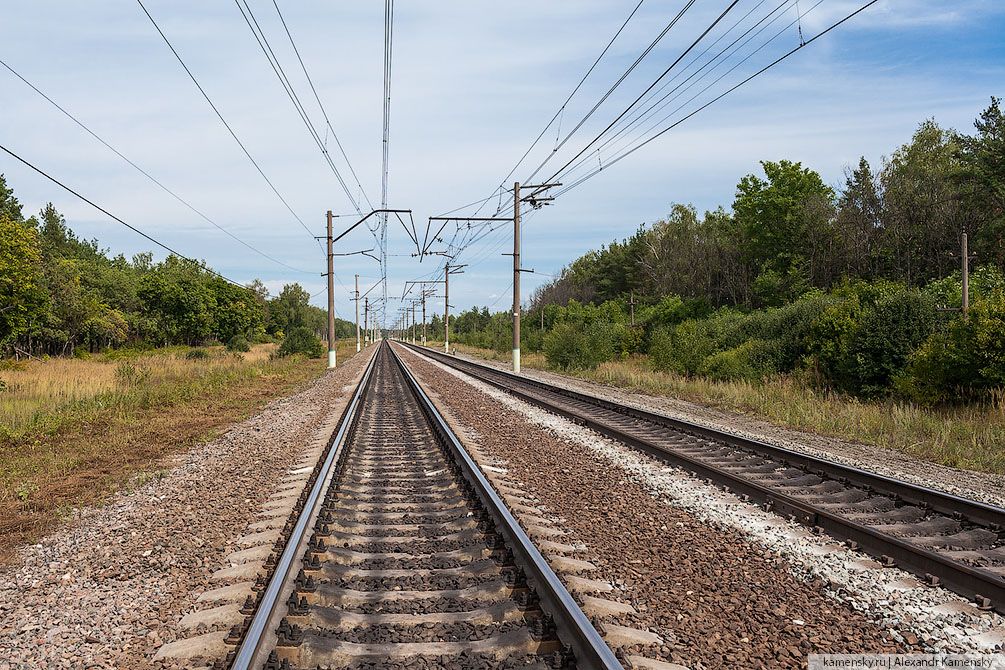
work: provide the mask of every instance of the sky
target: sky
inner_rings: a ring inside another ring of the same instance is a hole
[[[701,211],[731,204],[737,182],[765,160],[798,160],[839,189],[846,169],[864,156],[875,165],[907,141],[925,118],[966,132],[991,97],[1005,94],[1005,6],[1000,0],[881,0],[686,120],[682,119],[787,52],[806,42],[865,3],[842,0],[607,0],[497,3],[444,0],[394,3],[386,207],[410,211],[421,244],[430,216],[512,216],[512,181],[560,179],[552,204],[536,210],[524,204],[523,252],[522,298],[579,256],[664,217],[673,203],[691,203]],[[247,156],[185,71],[136,0],[103,0],[89,3],[35,0],[6,6],[0,60],[184,202],[175,198],[88,133],[10,71],[0,65],[0,144],[165,245],[243,283],[260,278],[273,294],[296,281],[325,306],[325,254],[315,237],[324,235],[327,210],[334,210],[336,235],[381,205],[384,88],[384,3],[287,1],[245,1],[303,107],[306,124],[264,54],[237,1],[142,0],[145,7],[248,152]],[[476,305],[505,310],[512,297],[512,223],[498,222],[476,239],[452,222],[428,250],[452,253],[465,272],[450,277],[451,313]],[[52,202],[77,234],[126,257],[151,249],[158,260],[167,253],[1,151],[0,169],[29,214]],[[388,218],[386,326],[393,325],[407,280],[442,280],[443,255],[413,256],[419,249],[394,216]],[[363,293],[380,279],[380,265],[365,255],[336,256],[336,312],[352,321],[354,274]],[[650,86],[672,98],[608,144],[590,142],[627,110],[645,111],[656,98],[642,97]],[[372,217],[336,244],[336,254],[373,249]],[[678,14],[687,9],[611,94],[602,98]],[[443,313],[442,285],[434,284],[427,311]],[[681,123],[622,159],[619,155],[677,121]],[[333,172],[307,123],[332,157]],[[583,150],[572,170],[558,170]],[[526,161],[517,163],[539,135]],[[561,192],[586,174],[590,179]]]

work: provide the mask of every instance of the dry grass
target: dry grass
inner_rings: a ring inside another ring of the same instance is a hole
[[[7,362],[8,369],[0,369],[0,380],[4,385],[0,397],[0,436],[17,436],[44,422],[47,418],[101,397],[111,401],[115,395],[135,393],[139,387],[148,388],[163,385],[172,385],[188,379],[223,373],[234,374],[254,367],[267,360],[279,347],[275,344],[254,345],[250,352],[231,354],[222,347],[211,347],[200,350],[207,354],[206,358],[188,358],[192,349],[179,347],[127,357],[99,355],[87,360],[67,359],[34,360],[17,363]]]
[[[630,360],[604,363],[592,370],[570,371],[569,375],[643,393],[685,399],[730,410],[748,413],[781,426],[843,438],[894,449],[934,463],[995,474],[1005,474],[1005,394],[997,394],[991,405],[938,409],[930,409],[892,400],[865,401],[811,388],[792,377],[782,376],[758,383],[742,381],[716,381],[704,378],[686,378],[676,374],[653,371],[646,357],[641,356]],[[511,360],[509,355],[458,344],[457,350],[493,360]],[[522,366],[548,370],[543,354],[527,352],[521,356]]]
[[[325,359],[269,358],[276,345],[260,345],[238,357],[217,349],[206,358],[187,358],[187,349],[154,352],[125,360],[49,360],[0,371],[0,377],[13,387],[1,397],[4,422],[15,416],[20,422],[16,431],[6,423],[0,437],[0,563],[16,545],[34,540],[78,506],[99,503],[138,474],[157,470],[161,458],[213,438],[217,430],[256,412],[265,403],[289,393],[325,371]],[[355,353],[355,341],[338,342],[337,351],[340,366]]]

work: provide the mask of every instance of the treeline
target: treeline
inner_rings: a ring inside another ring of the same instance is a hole
[[[199,345],[222,343],[241,351],[250,343],[282,340],[293,331],[310,338],[326,337],[327,313],[309,304],[310,295],[298,284],[287,284],[278,296],[272,297],[259,279],[244,288],[224,280],[204,264],[171,255],[155,264],[151,253],[139,253],[130,260],[100,248],[96,240],[79,239],[68,226],[64,218],[50,203],[36,216],[24,217],[19,201],[0,174],[0,355],[69,356],[125,346],[144,347],[178,344]],[[341,319],[335,322],[338,337],[355,336],[355,324]]]
[[[699,216],[693,206],[674,204],[667,219],[639,229],[632,237],[584,255],[563,269],[560,277],[534,293],[522,324],[524,349],[542,350],[555,367],[584,367],[643,352],[657,369],[724,379],[762,379],[775,374],[799,374],[809,382],[864,397],[896,393],[927,403],[987,397],[1005,384],[1005,286],[1001,272],[1005,215],[1005,122],[998,99],[993,98],[968,135],[939,127],[933,119],[923,122],[908,143],[898,148],[875,170],[863,157],[837,190],[823,183],[818,173],[792,161],[762,162],[763,176],[751,174],[740,179],[730,211],[722,207]],[[510,315],[475,309],[460,315],[452,324],[455,341],[507,351],[510,347]],[[968,231],[973,263],[969,318],[943,310],[961,308],[961,232]],[[635,302],[635,327],[631,327],[631,302]]]

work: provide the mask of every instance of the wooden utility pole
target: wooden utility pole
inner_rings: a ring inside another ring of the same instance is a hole
[[[334,298],[333,246],[333,214],[330,209],[327,213],[327,273],[328,307],[327,335],[328,341],[328,368],[336,368]]]
[[[358,304],[359,296],[358,281],[359,275],[355,274],[355,311],[356,333],[356,351],[358,354],[361,350],[361,336],[359,318],[359,313]]]
[[[965,318],[969,309],[969,267],[968,238],[966,230],[964,230],[961,237],[962,255],[962,308]]]
[[[364,314],[363,337],[364,337],[363,344],[364,347],[367,346],[367,340],[366,342],[367,333],[369,309],[368,306],[368,298],[364,298]]]
[[[514,373],[520,374],[520,254],[521,250],[520,223],[520,183],[515,181],[514,188],[514,240],[513,263],[513,334],[512,357],[512,368]]]

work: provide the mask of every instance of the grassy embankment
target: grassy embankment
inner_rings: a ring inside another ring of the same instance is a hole
[[[783,376],[758,383],[742,381],[717,381],[699,377],[688,378],[672,373],[654,371],[644,355],[629,360],[603,363],[594,369],[566,372],[571,376],[644,393],[683,399],[749,414],[781,426],[843,438],[893,449],[938,464],[996,474],[1005,473],[1005,392],[996,393],[992,403],[986,406],[929,409],[896,400],[862,401],[839,394],[812,388],[791,377]],[[458,344],[457,351],[493,360],[510,361],[510,354]],[[548,369],[545,357],[539,352],[522,352],[522,367]]]
[[[287,395],[325,371],[324,359],[272,358],[279,345],[265,344],[237,356],[217,347],[198,349],[175,347],[124,356],[119,352],[86,360],[60,359],[0,364],[0,510],[0,562],[10,558],[13,547],[37,539],[60,520],[70,518],[78,506],[99,503],[117,491],[165,473],[158,462],[164,457],[212,439],[218,430],[251,415],[272,399]],[[355,339],[337,344],[339,365],[355,353]]]

